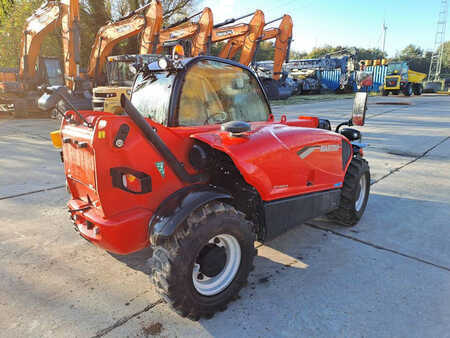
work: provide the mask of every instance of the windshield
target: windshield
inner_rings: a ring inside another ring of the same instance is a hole
[[[396,74],[400,75],[402,71],[402,63],[392,63],[388,65],[387,70],[387,74],[389,75]]]
[[[64,84],[64,78],[62,73],[61,66],[59,60],[55,59],[45,59],[44,62],[46,70],[47,76],[47,81],[49,86],[63,86]]]
[[[165,125],[167,125],[170,99],[172,89],[172,85],[175,78],[175,74],[166,72],[162,72],[158,73],[152,73],[146,77],[141,74],[137,77],[133,91],[131,102],[144,117],[149,118],[158,123]]]
[[[235,120],[251,122],[262,121],[267,121],[270,110],[257,80],[251,73],[244,69],[233,65],[211,60],[203,60],[191,67],[186,75],[178,108],[178,125],[183,126],[199,126],[211,124],[220,124]]]
[[[112,85],[123,86],[131,87],[133,83],[135,75],[134,73],[130,71],[129,67],[133,62],[116,61],[108,62],[106,67],[106,71],[108,84]]]

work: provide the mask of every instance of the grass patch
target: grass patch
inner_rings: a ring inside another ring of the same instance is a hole
[[[338,94],[331,93],[327,94],[307,95],[302,95],[292,96],[285,100],[274,100],[270,102],[274,106],[278,106],[291,105],[309,103],[316,101],[329,101],[341,99],[352,99],[355,97],[355,93],[345,94]]]

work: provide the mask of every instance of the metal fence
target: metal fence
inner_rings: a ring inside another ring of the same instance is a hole
[[[380,91],[380,86],[383,85],[386,74],[387,66],[368,66],[365,71],[372,72],[373,80],[373,85],[369,90],[376,92]],[[339,70],[332,70],[330,71],[321,71],[321,83],[331,90],[336,90],[339,86],[339,82],[341,71]],[[353,73],[352,77],[355,75]]]

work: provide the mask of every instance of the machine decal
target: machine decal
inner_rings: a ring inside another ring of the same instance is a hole
[[[155,164],[158,170],[163,178],[165,177],[165,167],[164,162],[156,162]]]
[[[338,151],[341,147],[340,145],[332,144],[331,145],[311,146],[307,146],[303,148],[297,152],[298,155],[301,159],[305,159],[307,157],[312,153],[317,150],[321,152],[329,152]]]
[[[106,137],[106,131],[98,131],[98,139],[105,139]]]

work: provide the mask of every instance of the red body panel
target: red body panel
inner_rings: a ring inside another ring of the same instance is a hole
[[[165,198],[187,185],[178,179],[163,158],[141,133],[129,117],[95,112],[82,112],[93,125],[93,129],[79,125],[75,127],[63,121],[62,130],[66,177],[73,198],[68,205],[74,221],[83,237],[109,251],[121,254],[134,252],[149,245],[148,225],[152,215]],[[304,117],[294,121],[252,123],[252,130],[243,137],[232,137],[226,132],[220,131],[220,126],[184,127],[168,128],[147,119],[189,173],[196,173],[189,163],[188,154],[195,140],[206,143],[230,156],[246,181],[257,189],[263,200],[268,201],[313,192],[341,187],[346,171],[342,167],[341,152],[343,136],[317,128],[318,122],[317,118]],[[152,191],[145,194],[132,194],[113,186],[110,168],[125,167],[151,176]],[[123,147],[114,147],[114,141],[122,123],[131,127]],[[303,159],[297,153],[305,147],[317,147]],[[336,145],[333,151],[321,152],[320,146]],[[162,172],[160,163],[164,163]]]
[[[270,201],[318,191],[333,189],[341,186],[346,172],[342,167],[342,136],[325,130],[312,128],[294,127],[282,124],[266,123],[252,124],[252,131],[243,137],[232,137],[229,133],[220,131],[199,133],[192,135],[192,137],[208,144],[214,148],[224,152],[232,159],[246,181],[256,189],[264,201]],[[298,152],[307,147],[319,147],[304,158],[299,157]],[[321,147],[328,151],[321,151]],[[337,146],[332,148],[327,146]]]

